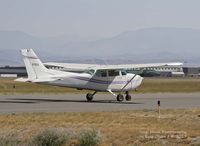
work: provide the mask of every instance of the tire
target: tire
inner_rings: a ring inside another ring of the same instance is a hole
[[[125,98],[126,98],[126,101],[130,101],[131,99],[131,95],[127,94]]]
[[[89,101],[89,102],[93,100],[93,95],[90,93],[89,92],[86,96],[87,101]]]
[[[121,101],[125,100],[124,99],[123,95],[119,94],[117,96],[117,101],[121,102]]]

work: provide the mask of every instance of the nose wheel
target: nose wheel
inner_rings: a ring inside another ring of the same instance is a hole
[[[130,101],[131,100],[131,96],[127,90],[125,94],[127,95],[125,97],[126,101]]]
[[[122,94],[118,94],[117,97],[117,101],[122,102],[124,100],[124,96]],[[125,94],[125,99],[126,101],[130,101],[131,100],[131,96],[127,91]]]
[[[122,102],[124,100],[124,96],[122,94],[118,94],[117,97],[117,101]]]

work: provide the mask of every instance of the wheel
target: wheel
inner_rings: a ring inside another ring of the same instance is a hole
[[[126,97],[125,95],[126,101],[130,101],[131,99],[131,95],[127,94]]]
[[[121,101],[120,102],[124,100],[124,99],[123,95],[119,94],[117,96],[117,101]]]
[[[93,94],[89,93],[86,95],[87,102],[88,101],[92,101],[93,97]]]

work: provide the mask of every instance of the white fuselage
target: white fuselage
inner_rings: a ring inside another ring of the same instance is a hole
[[[97,91],[108,91],[112,93],[112,91],[118,91],[122,92],[127,91],[134,89],[136,89],[142,82],[143,78],[138,75],[128,73],[123,69],[110,68],[105,67],[97,68],[91,68],[83,73],[77,73],[57,70],[47,69],[40,60],[37,56],[32,49],[22,49],[21,51],[26,68],[27,69],[28,77],[27,79],[22,78],[16,79],[16,81],[29,82],[44,84],[60,86],[81,89],[85,89]]]
[[[105,91],[109,90],[116,91],[121,91],[124,86],[127,86],[122,90],[125,91],[135,89],[139,86],[141,85],[143,78],[138,75],[130,74],[116,76],[110,77],[109,76],[105,77],[100,77],[86,73],[72,73],[66,72],[65,76],[63,73],[62,77],[58,80],[46,82],[39,82],[44,84],[53,85],[67,87],[75,88],[80,89],[85,89],[99,91]]]

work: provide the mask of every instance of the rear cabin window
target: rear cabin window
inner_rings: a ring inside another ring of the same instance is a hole
[[[109,70],[108,73],[108,75],[112,77],[113,76],[119,76],[119,71],[117,70]]]
[[[107,76],[107,72],[105,71],[101,71],[101,75],[102,77],[106,77]]]

